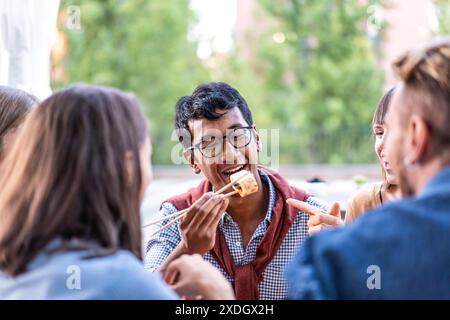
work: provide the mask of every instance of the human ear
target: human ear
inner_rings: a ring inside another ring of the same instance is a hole
[[[193,171],[195,174],[199,174],[201,171],[201,170],[195,161],[194,151],[192,150],[185,150],[183,153],[183,155],[191,167]]]

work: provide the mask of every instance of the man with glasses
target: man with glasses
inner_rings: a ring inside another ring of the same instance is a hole
[[[252,119],[252,115],[244,99],[237,90],[224,83],[211,83],[198,86],[191,96],[182,97],[178,102],[176,108],[175,126],[180,140],[184,148],[184,155],[195,173],[204,175],[205,179],[200,185],[180,195],[172,197],[163,202],[159,216],[167,216],[177,211],[191,207],[181,223],[177,222],[151,238],[147,244],[146,261],[146,268],[152,271],[164,271],[169,263],[182,254],[199,254],[218,268],[232,284],[238,299],[285,299],[287,294],[287,284],[284,278],[284,268],[291,259],[299,246],[308,236],[308,215],[286,205],[286,200],[291,197],[305,201],[322,210],[328,211],[327,205],[318,199],[308,196],[304,191],[289,185],[285,179],[273,170],[258,165],[258,154],[260,147],[259,136]],[[237,195],[227,198],[211,193],[229,183],[231,175],[242,170],[250,171],[255,177],[258,184],[258,192],[243,198]],[[168,221],[159,223],[158,227],[164,226]],[[167,279],[171,282],[177,279]]]

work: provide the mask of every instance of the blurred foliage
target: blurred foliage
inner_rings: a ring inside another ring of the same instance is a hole
[[[439,26],[437,32],[437,34],[442,35],[450,35],[450,0],[433,0],[434,3],[436,7],[437,15]]]
[[[197,84],[208,79],[208,73],[196,56],[196,45],[186,41],[189,23],[193,19],[188,8],[188,2],[183,0],[172,1],[122,0],[62,0],[60,7],[61,13],[70,5],[79,6],[81,15],[81,29],[63,29],[67,37],[69,53],[62,62],[68,75],[67,80],[54,85],[62,86],[75,82],[82,82],[114,86],[123,90],[132,91],[138,96],[151,120],[151,131],[153,143],[153,162],[158,163],[170,163],[170,151],[176,142],[170,140],[176,99],[192,91]]]
[[[266,87],[271,89],[266,92],[266,101],[275,108],[274,119],[280,127],[287,128],[287,138],[282,140],[283,155],[288,162],[295,161],[318,163],[348,163],[373,161],[372,141],[370,137],[370,123],[376,104],[382,93],[382,75],[377,72],[376,39],[370,40],[366,30],[368,18],[369,6],[377,3],[373,1],[361,6],[361,1],[353,0],[342,1],[338,0],[315,1],[301,0],[260,0],[265,9],[277,20],[261,44],[260,52],[266,62],[264,76]],[[285,144],[298,147],[291,148]],[[303,134],[295,136],[295,132]]]
[[[280,160],[281,164],[296,163],[360,163],[375,162],[370,124],[376,104],[382,93],[382,75],[377,72],[377,39],[369,39],[365,25],[369,18],[368,7],[379,1],[370,1],[366,6],[357,0],[327,0],[323,1],[301,0],[258,0],[264,19],[269,20],[265,29],[249,44],[252,55],[248,59],[237,46],[229,57],[212,57],[214,68],[195,57],[196,44],[187,40],[189,25],[195,18],[189,10],[188,1],[104,0],[62,0],[61,11],[73,3],[81,8],[81,30],[63,29],[68,41],[68,54],[62,62],[67,75],[65,80],[53,84],[63,86],[73,82],[84,82],[114,86],[134,92],[140,99],[150,117],[154,152],[153,161],[158,164],[170,164],[172,148],[176,143],[171,137],[175,105],[178,98],[191,92],[200,83],[210,81],[226,81],[238,89],[248,102],[258,128],[280,128]]]

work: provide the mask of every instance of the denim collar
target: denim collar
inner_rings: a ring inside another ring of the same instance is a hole
[[[447,166],[435,175],[424,187],[418,194],[418,197],[425,197],[433,195],[450,193],[450,166]]]

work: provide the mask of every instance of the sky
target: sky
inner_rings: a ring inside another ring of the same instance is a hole
[[[214,52],[225,53],[230,51],[233,45],[233,32],[236,21],[236,0],[190,0],[190,7],[197,18],[191,27],[188,36],[189,40],[198,42],[197,54],[199,58],[206,59]]]

